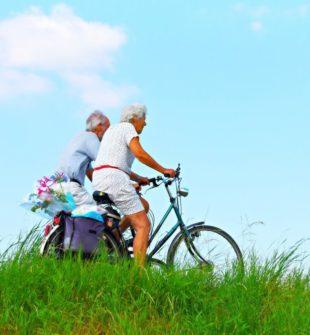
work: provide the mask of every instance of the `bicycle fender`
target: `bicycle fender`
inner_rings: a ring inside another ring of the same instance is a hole
[[[170,260],[171,250],[172,250],[174,245],[178,239],[179,239],[182,234],[181,230],[174,238],[171,243],[168,250],[167,254],[167,258],[166,260],[167,264],[170,264]],[[205,223],[206,222],[202,221],[200,222],[199,222],[186,226],[187,229],[190,229],[194,227],[204,225]]]
[[[186,226],[187,229],[189,229],[196,226],[204,225],[205,223],[206,222],[202,221],[200,222],[199,222]]]
[[[60,228],[60,225],[55,225],[51,230],[47,236],[45,237],[44,238],[41,243],[40,248],[40,255],[43,255],[45,248],[47,242],[52,235],[56,230]]]

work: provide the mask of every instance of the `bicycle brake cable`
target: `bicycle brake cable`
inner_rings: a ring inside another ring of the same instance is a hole
[[[182,217],[182,201],[181,196],[182,195],[178,194],[179,204],[179,210]],[[180,191],[180,187],[181,181],[183,179],[179,178],[178,179],[178,192]]]

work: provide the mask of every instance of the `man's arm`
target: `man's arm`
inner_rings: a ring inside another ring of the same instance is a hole
[[[133,181],[137,182],[138,183],[149,184],[149,181],[147,177],[143,177],[131,171],[130,175],[130,179]]]
[[[86,175],[91,182],[92,182],[93,169],[91,168],[90,168],[86,170]]]

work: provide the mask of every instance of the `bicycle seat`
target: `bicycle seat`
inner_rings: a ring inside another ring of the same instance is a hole
[[[108,195],[104,192],[100,191],[94,191],[93,195],[93,199],[97,202],[98,205],[104,204],[111,205],[116,205],[110,199]]]
[[[117,220],[119,220],[121,219],[118,212],[117,211],[114,207],[116,207],[116,206],[113,201],[110,200],[109,196],[105,192],[99,191],[95,191],[93,194],[93,198],[97,203],[97,205],[101,205],[108,211],[107,216]]]

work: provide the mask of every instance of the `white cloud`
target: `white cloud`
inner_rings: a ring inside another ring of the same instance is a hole
[[[233,5],[233,11],[238,14],[246,16],[254,20],[257,19],[261,19],[267,16],[277,17],[284,18],[292,17],[294,18],[299,17],[303,17],[305,18],[310,16],[310,2],[307,3],[296,5],[293,7],[285,7],[276,9],[266,5],[254,6],[248,5],[243,2],[238,2]]]
[[[48,69],[57,71],[69,69],[84,69],[105,67],[110,68],[113,62],[112,54],[123,45],[126,40],[126,36],[119,28],[115,28],[105,24],[85,21],[71,12],[70,8],[64,5],[59,5],[54,7],[50,16],[45,15],[37,9],[33,9],[29,12],[1,22],[0,25],[0,39],[2,47],[1,56],[1,63],[6,66]]]
[[[73,89],[80,93],[83,101],[92,109],[98,108],[99,105],[101,109],[118,107],[122,102],[124,100],[131,95],[137,93],[138,89],[133,86],[124,85],[116,87],[116,86],[109,82],[104,80],[99,76],[95,74],[71,73],[65,75],[67,81],[72,85]]]
[[[258,6],[251,9],[251,14],[255,17],[262,17],[268,15],[270,12],[270,8],[268,6],[262,5],[263,6]]]
[[[250,26],[252,31],[256,33],[262,31],[264,25],[262,19],[271,13],[271,11],[270,7],[265,5],[255,6],[249,6],[242,2],[239,2],[234,5],[233,9],[237,14],[246,16],[247,17],[251,20]]]
[[[266,6],[267,5],[253,6],[249,6],[242,2],[238,2],[240,3],[236,3],[233,7],[233,9],[236,13],[243,14],[244,14],[251,17],[262,17],[268,15],[271,11],[270,7]]]
[[[26,78],[32,78],[32,92],[42,92],[49,86],[45,84],[48,79],[37,75],[42,72],[56,75],[65,80],[70,85],[74,84],[67,74],[69,73],[73,76],[85,72],[93,74],[103,70],[109,71],[113,70],[116,57],[119,50],[126,42],[126,35],[121,28],[98,22],[89,22],[74,14],[69,6],[63,5],[55,5],[49,15],[44,14],[40,9],[33,7],[28,11],[5,20],[0,21],[0,69],[14,72],[18,89],[6,89],[6,84],[10,86],[9,75],[1,79],[0,97],[7,96],[6,91],[10,91],[10,96],[29,92],[28,87],[22,92],[23,85],[18,85]],[[82,98],[89,103],[97,104],[103,101],[99,96],[96,84],[100,81],[100,87],[109,87],[105,92],[111,95],[105,101],[106,108],[114,106],[116,101],[121,101],[123,88],[110,85],[102,78],[98,77],[97,82],[93,80],[87,85],[80,85],[80,93]],[[45,87],[41,91],[39,87]]]
[[[234,11],[238,13],[240,13],[244,12],[246,7],[244,3],[240,2],[238,3],[236,3],[233,7]]]
[[[310,7],[309,3],[308,5],[306,4],[302,4],[304,5],[300,5],[297,9],[297,12],[299,16],[304,17],[306,17],[310,15]]]
[[[50,82],[46,78],[30,73],[23,73],[18,71],[10,70],[4,70],[0,72],[0,98],[9,97],[14,96],[20,94],[31,94],[42,93],[48,91],[52,86]]]
[[[258,20],[255,20],[251,22],[251,29],[255,32],[259,32],[263,30],[263,24],[262,22]]]

